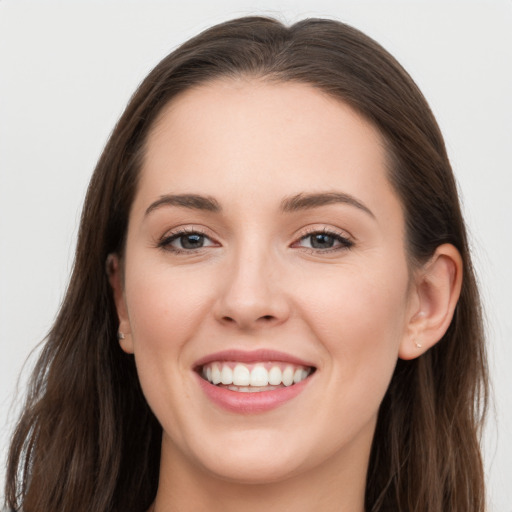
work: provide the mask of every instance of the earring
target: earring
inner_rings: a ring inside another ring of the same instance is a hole
[[[118,331],[117,335],[117,339],[120,340],[124,340],[125,338],[125,334],[120,331]]]
[[[422,348],[422,344],[421,344],[417,342],[415,342],[416,349],[417,348],[419,349]]]

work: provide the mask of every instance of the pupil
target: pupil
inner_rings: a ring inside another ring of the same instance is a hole
[[[312,247],[315,248],[332,248],[334,241],[333,237],[329,235],[320,233],[321,234],[318,234],[312,235],[311,242]]]
[[[203,246],[204,236],[199,234],[189,234],[191,235],[182,236],[181,239],[181,243],[183,248],[188,249],[193,249]]]

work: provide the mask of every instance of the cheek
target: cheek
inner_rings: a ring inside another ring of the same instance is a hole
[[[374,267],[361,270],[354,268],[335,269],[325,276],[317,276],[308,280],[302,279],[298,293],[304,314],[309,316],[311,324],[323,332],[317,337],[340,340],[332,348],[356,348],[361,346],[362,341],[376,346],[388,339],[395,337],[404,328],[407,291],[407,273],[400,268],[388,272]],[[350,347],[354,343],[357,347]]]
[[[199,285],[191,276],[164,266],[159,267],[157,262],[149,266],[150,271],[140,272],[141,265],[136,266],[135,261],[132,274],[127,267],[126,291],[128,312],[134,347],[134,353],[139,379],[146,399],[157,416],[162,419],[167,418],[171,423],[178,423],[179,411],[187,394],[182,385],[190,376],[189,342],[197,332],[209,308],[210,300],[208,287]]]
[[[407,302],[408,276],[406,268],[398,266],[392,270],[367,267],[364,272],[356,268],[345,268],[324,279],[313,282],[303,281],[299,295],[303,298],[301,302],[301,308],[309,326],[314,332],[314,336],[322,345],[325,361],[333,385],[337,386],[347,396],[359,400],[366,396],[370,401],[372,396],[382,398],[386,390],[398,357],[399,346],[404,334]]]
[[[195,280],[189,275],[164,267],[160,269],[153,267],[150,272],[142,273],[133,272],[126,284],[126,294],[128,298],[128,312],[134,339],[139,343],[161,349],[175,348],[187,340],[201,320],[200,315],[210,301],[207,287],[197,286]]]
[[[210,307],[211,299],[211,289],[207,286],[200,286],[199,276],[194,276],[155,262],[149,265],[138,264],[134,258],[132,266],[127,265],[125,286],[129,319],[134,346],[134,354],[140,383],[147,401],[161,423],[174,432],[175,437],[179,438],[186,429],[181,423],[181,413],[189,403],[188,388],[182,384],[190,379],[189,341],[196,335]],[[149,270],[141,271],[146,266]]]

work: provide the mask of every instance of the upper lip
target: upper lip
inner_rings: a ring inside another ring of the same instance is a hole
[[[314,367],[314,365],[309,362],[295,356],[282,352],[269,349],[261,349],[250,351],[231,349],[209,354],[201,358],[194,363],[194,367],[197,368],[212,362],[221,361],[229,361],[245,363],[254,363],[268,361],[282,362],[307,367]]]

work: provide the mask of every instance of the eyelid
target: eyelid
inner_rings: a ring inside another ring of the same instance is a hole
[[[314,254],[323,254],[351,249],[355,243],[354,237],[346,231],[330,226],[322,226],[317,225],[313,226],[308,226],[296,235],[295,240],[290,247],[302,249]],[[309,236],[314,234],[324,234],[332,236],[340,242],[340,245],[336,247],[325,249],[298,246],[297,244]]]
[[[289,247],[302,249],[314,254],[323,254],[351,249],[355,243],[354,237],[346,231],[332,226],[320,225],[312,225],[302,228],[294,237],[294,241]],[[169,252],[192,254],[210,247],[220,247],[221,245],[210,232],[211,231],[203,226],[193,225],[188,225],[184,226],[178,226],[167,230],[155,243],[156,247]],[[208,239],[211,243],[207,245],[193,249],[188,249],[176,247],[171,245],[175,240],[188,234],[198,234]],[[298,245],[305,239],[315,234],[323,234],[331,236],[338,241],[338,245],[331,248],[324,248],[306,247]]]
[[[216,239],[211,235],[207,229],[201,226],[193,225],[189,225],[185,226],[179,226],[168,230],[157,240],[155,245],[162,250],[177,253],[183,253],[192,254],[208,247],[220,246]],[[182,236],[190,235],[191,234],[197,234],[203,236],[213,243],[209,245],[193,249],[183,249],[172,246],[171,243]]]

